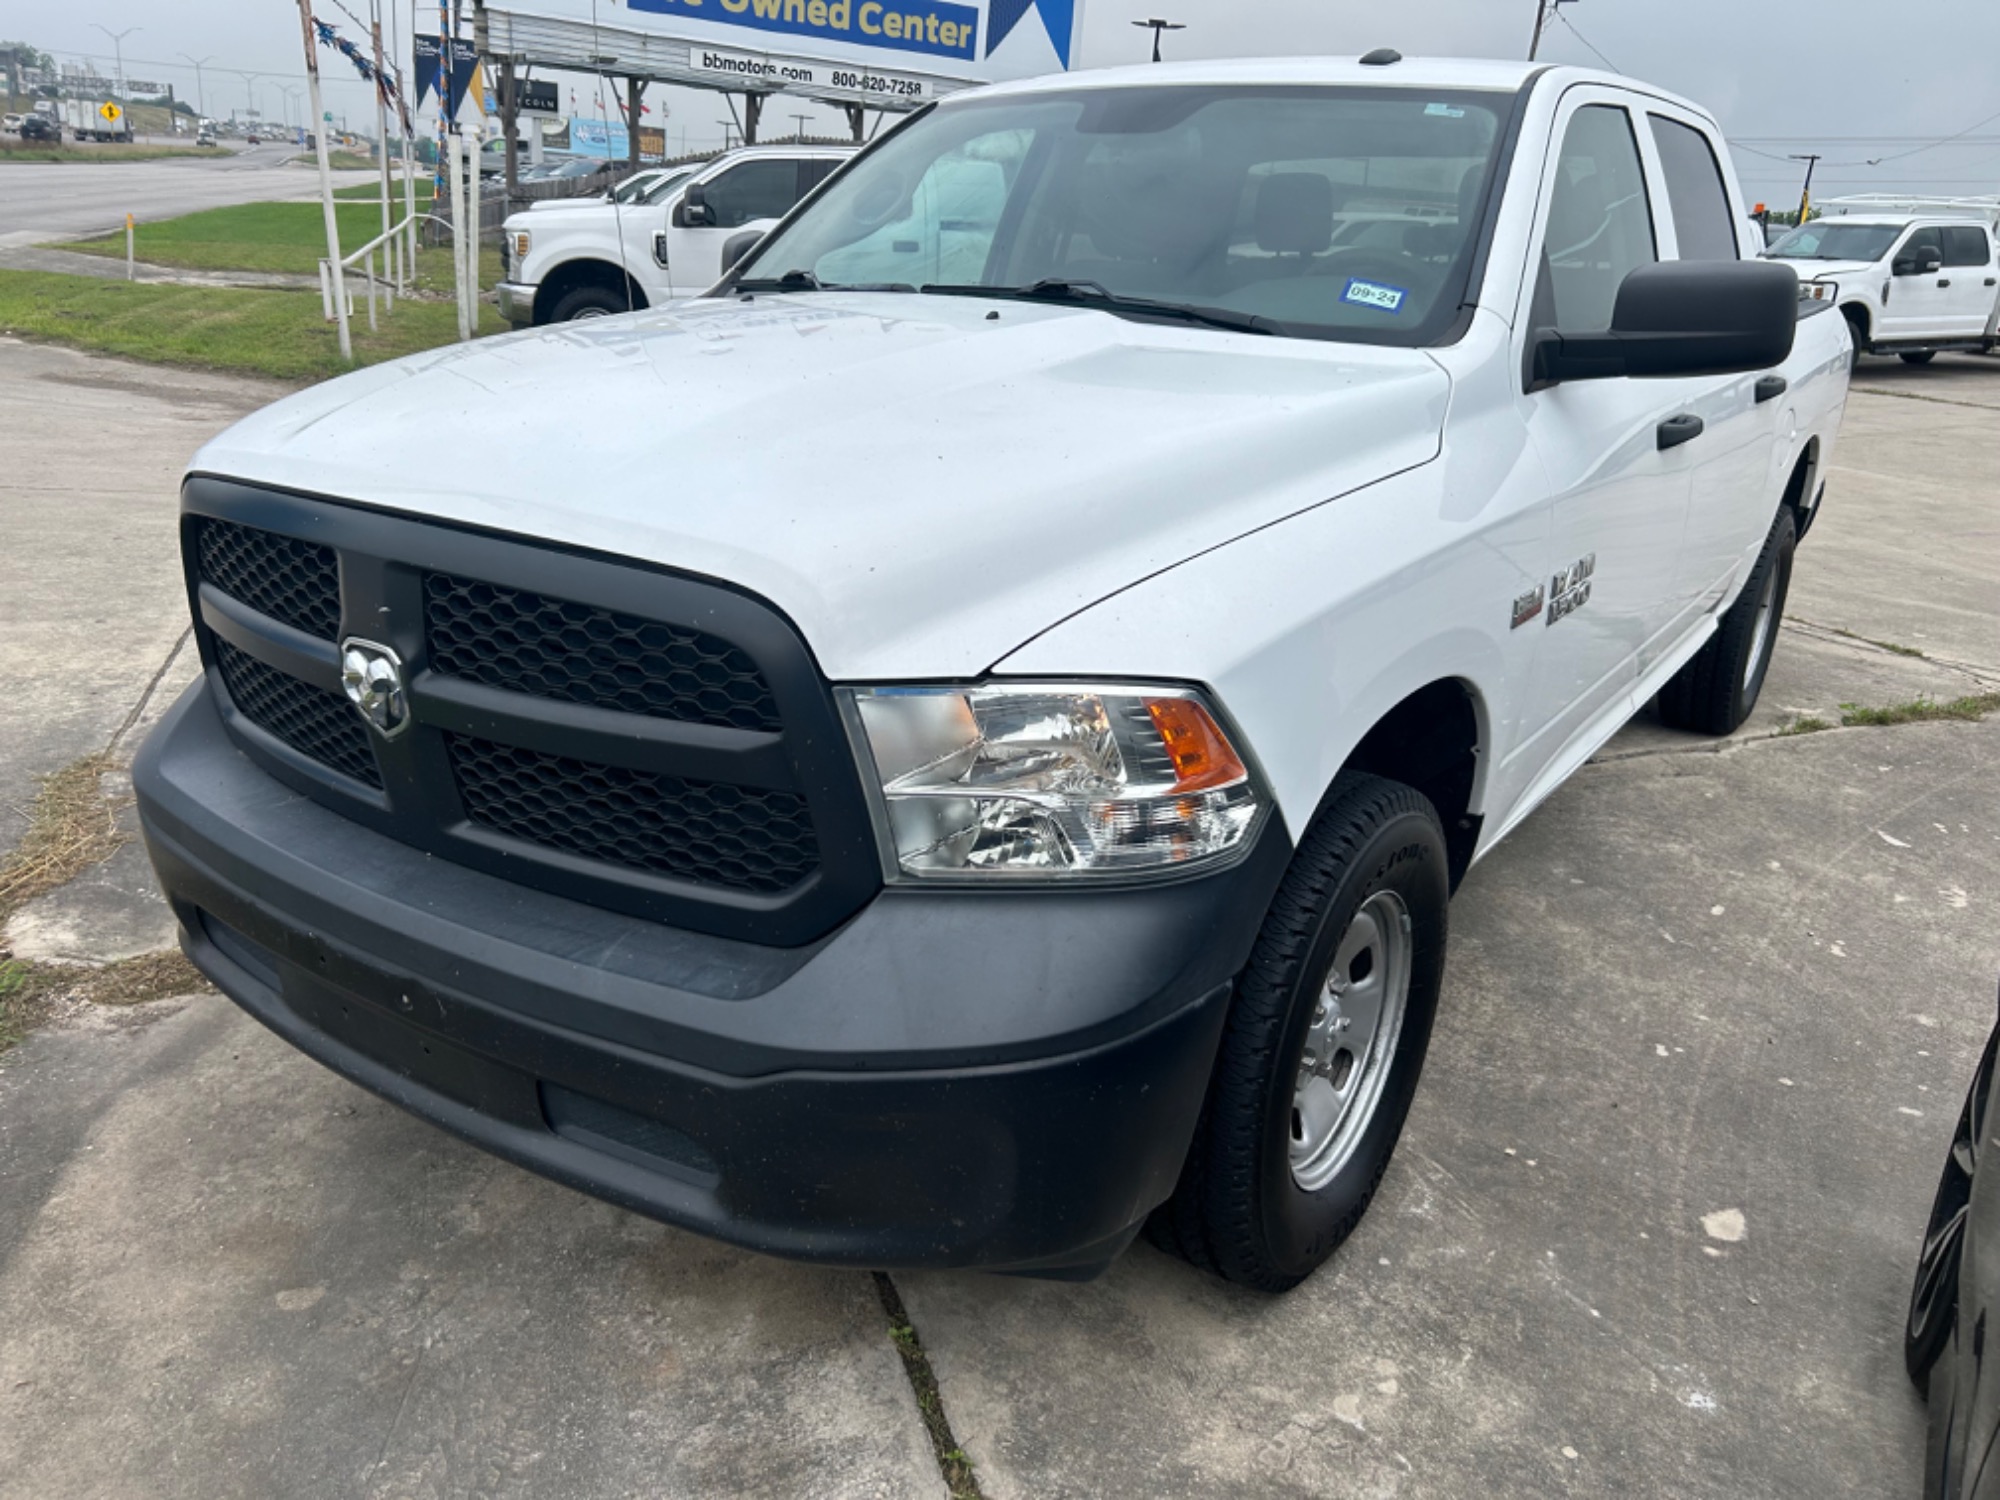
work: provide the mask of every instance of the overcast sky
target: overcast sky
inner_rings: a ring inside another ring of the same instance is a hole
[[[1574,0],[1551,28],[1541,55],[1551,61],[1611,65],[1688,95],[1715,111],[1737,146],[1736,162],[1751,197],[1787,201],[1797,190],[1800,166],[1774,157],[1816,149],[1824,154],[1814,194],[1904,189],[1929,193],[2000,191],[2000,4],[1993,0],[1930,0],[1922,7],[1858,0]],[[1087,6],[1083,64],[1099,66],[1146,60],[1151,34],[1130,27],[1134,17],[1162,14],[1189,26],[1165,41],[1170,58],[1360,52],[1385,44],[1418,54],[1525,56],[1536,0],[1123,0],[1078,0]],[[213,58],[203,79],[209,112],[221,115],[250,101],[274,118],[289,106],[281,91],[302,81],[300,33],[295,0],[0,0],[0,39],[28,41],[66,61],[94,60],[110,74],[114,48],[102,29],[140,28],[123,41],[127,77],[167,80],[192,99],[196,77],[182,57]],[[726,109],[713,95],[656,87],[648,102],[669,108],[675,147],[718,145]],[[345,62],[324,53],[330,105],[358,127],[371,99]],[[767,107],[770,128],[790,131],[794,112],[808,112],[812,129],[834,130],[833,111],[780,97]],[[335,0],[314,0],[319,16],[359,39]],[[1966,140],[1890,159],[1970,126]],[[406,50],[411,0],[393,0]],[[1904,30],[1888,24],[1894,15],[1921,13],[1922,27]],[[349,10],[366,17],[368,0],[345,0]],[[248,81],[224,69],[258,71],[270,76]],[[436,4],[426,4],[425,29],[434,29]],[[588,106],[591,84],[581,79],[577,96]]]

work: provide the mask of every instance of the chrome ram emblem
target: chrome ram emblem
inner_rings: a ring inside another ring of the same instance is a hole
[[[342,685],[347,696],[371,725],[386,738],[393,738],[409,725],[409,713],[401,661],[391,648],[352,637],[342,647]]]

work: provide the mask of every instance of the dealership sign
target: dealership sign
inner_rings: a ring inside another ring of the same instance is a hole
[[[1078,59],[1084,0],[489,0],[484,9],[490,54],[524,57],[537,63],[759,91],[865,101],[889,108],[909,108],[968,84],[1068,71]]]

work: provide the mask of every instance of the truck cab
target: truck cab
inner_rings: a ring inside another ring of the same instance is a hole
[[[1778,239],[1765,254],[1792,264],[1801,276],[1803,296],[1837,305],[1851,327],[1855,353],[1899,354],[1908,363],[1923,364],[1945,349],[1989,353],[2000,344],[2000,199],[1919,199],[1867,195],[1824,202],[1821,215]]]
[[[747,229],[773,226],[853,154],[847,147],[746,147],[728,152],[677,181],[663,194],[646,191],[630,202],[593,198],[571,204],[544,204],[507,218],[503,234],[504,278],[498,289],[500,311],[515,326],[534,326],[637,310],[707,290],[724,272],[724,249]]]

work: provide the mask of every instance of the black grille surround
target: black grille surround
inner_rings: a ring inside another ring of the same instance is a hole
[[[727,586],[638,563],[195,475],[183,487],[183,547],[198,639],[216,703],[238,746],[271,775],[345,816],[419,849],[571,899],[697,931],[781,948],[817,941],[880,891],[880,860],[854,756],[831,692],[795,628],[766,603]],[[389,648],[402,660],[411,723],[391,738],[368,726],[340,690],[339,642],[353,637]],[[334,578],[340,607],[329,625],[322,586]],[[311,581],[317,612],[301,605]]]

